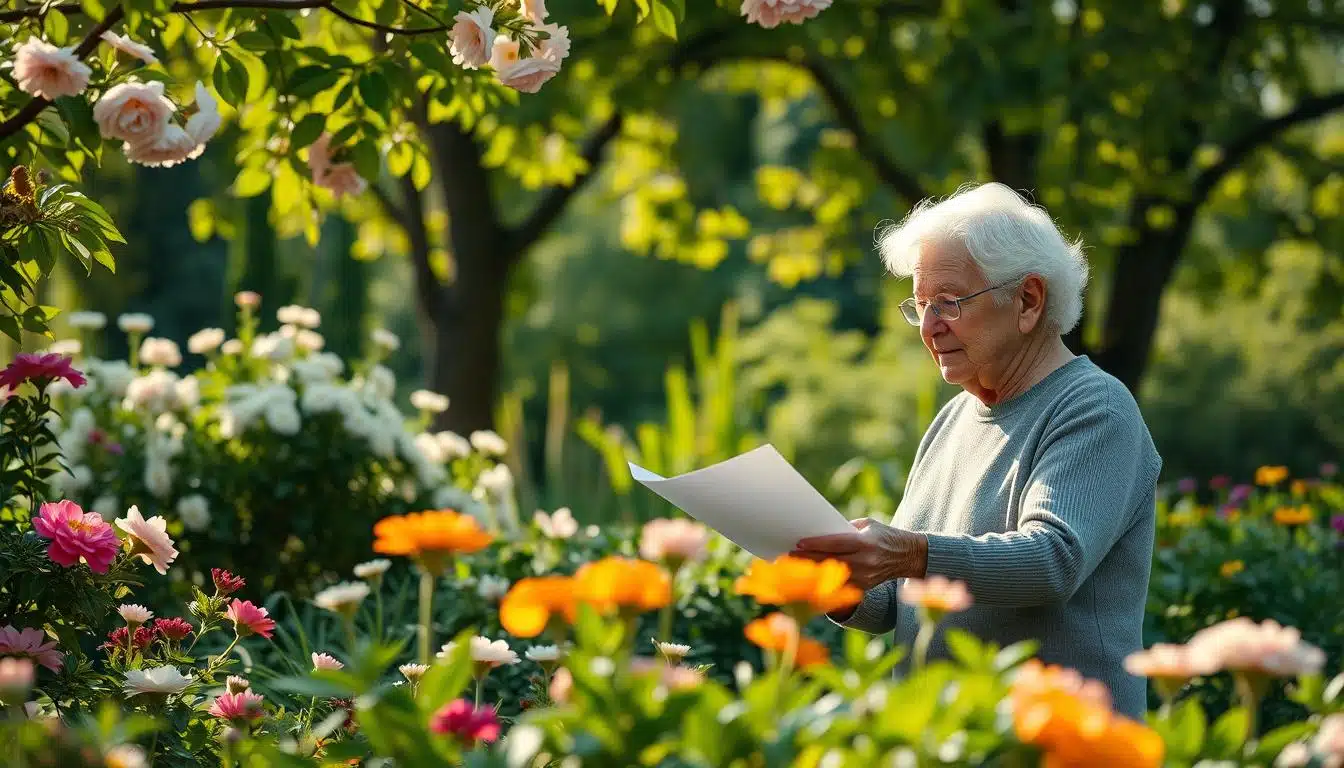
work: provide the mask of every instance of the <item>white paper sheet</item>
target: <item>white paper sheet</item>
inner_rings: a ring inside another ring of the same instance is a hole
[[[697,520],[707,525],[759,558],[771,560],[794,549],[797,541],[806,537],[855,531],[848,520],[842,515],[786,461],[772,445],[768,444],[722,462],[671,478],[665,478],[628,461],[633,478]]]

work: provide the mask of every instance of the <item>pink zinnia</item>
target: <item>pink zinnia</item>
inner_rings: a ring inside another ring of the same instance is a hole
[[[243,724],[261,718],[264,713],[262,708],[263,696],[247,690],[235,693],[224,693],[217,697],[208,709],[208,713],[218,718],[228,720],[235,724]]]
[[[30,381],[39,386],[43,386],[53,380],[64,379],[74,388],[82,387],[88,382],[83,374],[72,367],[70,358],[55,353],[42,355],[25,353],[17,355],[7,367],[0,371],[0,387],[7,387],[11,390],[16,390],[24,383]]]
[[[46,635],[39,629],[32,628],[18,629],[11,625],[0,627],[0,656],[15,656],[30,659],[54,672],[59,672],[63,665],[63,655],[57,648],[56,642],[48,640]]]
[[[257,634],[269,639],[276,626],[274,621],[270,618],[266,609],[259,607],[248,601],[233,599],[225,615],[234,623],[237,634],[242,637],[252,634]]]
[[[433,715],[430,721],[430,730],[438,734],[455,736],[471,747],[478,741],[492,742],[500,736],[500,723],[493,709],[488,707],[476,708],[468,699],[458,699],[445,705]]]
[[[39,516],[32,522],[37,533],[51,541],[47,554],[52,561],[64,567],[72,567],[83,559],[92,571],[99,574],[106,573],[121,548],[121,543],[112,527],[96,513],[86,513],[73,501],[65,500],[55,503],[42,503]]]

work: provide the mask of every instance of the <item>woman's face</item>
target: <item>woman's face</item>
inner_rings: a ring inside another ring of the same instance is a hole
[[[996,369],[996,361],[1008,357],[1015,344],[1020,343],[1013,303],[998,307],[990,293],[984,293],[960,303],[960,316],[952,320],[940,317],[927,304],[920,325],[921,337],[946,382],[963,386],[972,381],[983,383],[993,380],[992,371]],[[918,302],[933,302],[936,297],[964,297],[990,287],[982,274],[966,252],[951,247],[923,246],[913,272],[914,296]]]

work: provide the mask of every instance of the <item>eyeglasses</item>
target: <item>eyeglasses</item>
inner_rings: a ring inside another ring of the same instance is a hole
[[[958,320],[961,315],[961,302],[967,301],[983,294],[1010,285],[1011,281],[1007,283],[1001,283],[962,297],[956,297],[945,294],[938,294],[930,300],[922,302],[912,298],[905,299],[899,306],[904,317],[912,326],[920,326],[925,311],[931,308],[937,318],[947,321]]]

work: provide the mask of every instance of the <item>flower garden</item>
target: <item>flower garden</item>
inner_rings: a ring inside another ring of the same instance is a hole
[[[1037,661],[1029,644],[1004,648],[954,633],[948,660],[837,628],[823,616],[860,598],[839,562],[756,561],[691,520],[663,518],[639,526],[581,527],[568,509],[520,516],[501,436],[427,431],[444,398],[418,390],[404,416],[381,358],[398,340],[376,331],[366,358],[347,361],[324,351],[317,312],[297,305],[277,310],[278,330],[261,334],[260,296],[243,294],[237,339],[205,328],[187,343],[204,365],[184,375],[178,345],[152,335],[152,318],[122,315],[117,326],[131,338],[132,359],[117,362],[84,354],[88,340],[67,339],[43,354],[19,356],[1,372],[6,501],[0,548],[0,691],[6,764],[39,766],[542,765],[1267,765],[1332,766],[1344,761],[1344,616],[1337,596],[1344,552],[1344,489],[1328,464],[1314,478],[1292,479],[1284,467],[1265,467],[1244,485],[1222,477],[1163,489],[1147,632],[1150,648],[1127,661],[1130,672],[1150,678],[1153,708],[1144,723],[1115,714],[1101,685]],[[901,598],[917,606],[928,631],[972,600],[962,585],[935,580],[907,583]],[[73,324],[93,331],[106,319],[85,313]]]

